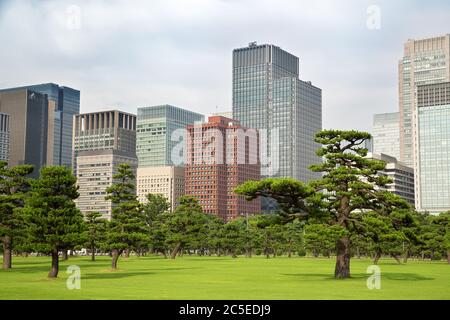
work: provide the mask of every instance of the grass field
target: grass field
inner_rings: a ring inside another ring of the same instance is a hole
[[[259,257],[234,259],[227,257],[193,257],[185,256],[174,260],[157,257],[132,257],[119,260],[119,271],[110,271],[110,257],[98,257],[97,262],[91,262],[88,257],[77,257],[61,263],[59,279],[51,280],[46,277],[50,267],[50,257],[13,258],[13,270],[0,270],[0,299],[245,299],[430,299],[450,299],[450,266],[445,262],[413,261],[400,265],[392,260],[381,260],[381,290],[369,290],[366,285],[367,275],[366,270],[372,261],[363,259],[351,259],[352,278],[345,280],[334,280],[332,276],[334,268],[334,259],[292,258],[279,257],[270,259]],[[66,285],[67,274],[66,270],[69,265],[78,265],[81,269],[81,290],[67,290]]]

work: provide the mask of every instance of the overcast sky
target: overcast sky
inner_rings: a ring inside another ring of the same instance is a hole
[[[52,82],[81,90],[81,112],[118,108],[135,113],[137,107],[164,104],[171,104],[206,114],[214,112],[231,110],[231,75],[232,49],[247,46],[250,41],[274,44],[298,56],[300,60],[300,79],[311,81],[323,90],[323,128],[334,128],[370,130],[373,113],[394,112],[398,110],[397,64],[402,55],[403,43],[409,38],[420,38],[450,33],[450,0],[393,0],[387,1],[343,0],[298,0],[286,1],[250,0],[246,1],[228,0],[150,0],[87,0],[83,1],[27,0],[0,0],[0,88],[39,83]],[[372,5],[379,6],[381,17],[378,29],[376,10],[368,9]]]

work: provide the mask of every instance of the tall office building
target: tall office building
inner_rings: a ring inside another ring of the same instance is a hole
[[[123,163],[129,163],[136,176],[137,161],[135,149],[136,143],[136,116],[131,114],[116,110],[95,112],[76,115],[73,120],[73,154],[74,172],[76,176],[80,195],[76,202],[78,208],[84,213],[92,211],[98,211],[106,218],[110,218],[113,206],[110,201],[105,201],[106,189],[114,182],[113,176],[117,171],[118,166]]]
[[[417,211],[428,211],[432,213],[438,213],[450,210],[450,81],[445,83],[425,85],[416,87],[416,103],[417,107],[414,111],[414,132],[413,132],[415,167],[416,205]]]
[[[8,161],[9,159],[9,155],[10,135],[10,128],[9,124],[10,120],[10,116],[9,115],[4,113],[0,113],[0,160],[4,161]]]
[[[246,201],[244,197],[234,193],[234,189],[239,185],[249,180],[260,180],[259,146],[257,130],[248,131],[240,126],[235,120],[220,116],[211,116],[206,124],[188,126],[187,153],[187,160],[185,170],[185,191],[187,195],[191,195],[197,198],[202,206],[204,212],[218,216],[226,222],[244,215],[260,213],[261,209],[260,200]]]
[[[72,136],[73,116],[79,113],[80,109],[80,91],[68,87],[62,86],[52,83],[33,85],[16,88],[12,88],[0,90],[0,92],[8,92],[15,91],[19,89],[26,89],[46,95],[48,100],[52,102],[53,109],[49,112],[54,113],[48,117],[51,118],[52,123],[49,123],[49,130],[52,130],[52,141],[49,141],[48,147],[49,151],[52,155],[47,161],[49,165],[63,165],[68,167],[72,167]]]
[[[389,184],[382,188],[376,187],[378,189],[383,189],[398,195],[408,202],[414,206],[415,202],[414,170],[414,169],[399,161],[396,158],[389,155],[381,154],[369,153],[367,157],[373,159],[384,161],[387,164],[384,170],[379,171],[379,175],[390,177],[392,179],[392,183]]]
[[[319,178],[321,173],[314,173],[308,169],[309,165],[322,161],[315,153],[320,146],[314,142],[314,135],[322,129],[322,111],[321,90],[310,83],[299,80],[299,58],[273,45],[252,43],[247,47],[233,50],[233,118],[240,121],[244,127],[259,129],[263,140],[261,146],[262,175],[266,176],[283,177],[291,177],[303,181]]]
[[[400,121],[400,160],[410,166],[414,166],[413,151],[413,129],[412,125],[413,121],[412,117],[414,110],[414,95],[416,86],[450,81],[450,34],[443,36],[417,40],[408,40],[404,46],[404,56],[399,63],[399,99]]]
[[[172,141],[172,134],[178,129],[185,130],[187,125],[204,121],[204,116],[200,114],[169,105],[162,105],[160,106],[144,107],[138,108],[137,121],[137,142],[136,151],[140,167],[147,166],[172,166],[175,164],[171,157],[174,147],[181,142],[177,140]]]
[[[397,111],[396,113],[391,113],[375,114],[373,117],[373,129],[372,133],[373,149],[373,153],[378,154],[383,154],[388,155],[394,157],[399,160],[400,158],[400,115]]]
[[[179,204],[179,198],[185,194],[185,186],[184,167],[170,166],[158,166],[156,167],[138,167],[137,172],[137,192],[138,200],[142,203],[147,203],[147,194],[159,194],[165,197],[171,205],[171,210],[175,209]]]
[[[111,216],[113,205],[110,200],[104,200],[107,195],[106,189],[114,183],[113,175],[117,173],[118,166],[124,163],[128,163],[136,176],[137,161],[136,157],[122,151],[109,149],[111,150],[103,150],[79,151],[77,158],[77,184],[79,187],[79,196],[75,201],[78,209],[85,214],[89,212],[98,212],[102,214],[102,217],[109,220]]]
[[[131,157],[136,157],[136,115],[131,114],[116,110],[110,110],[108,111],[103,111],[76,115],[73,120],[73,154],[74,172],[76,168],[76,158],[79,152],[97,150],[117,150],[122,152]]]
[[[20,89],[13,91],[4,91],[0,92],[0,112],[5,113],[9,115],[9,127],[10,131],[9,148],[9,165],[14,166],[22,164],[30,164],[34,166],[34,170],[31,176],[37,178],[41,167],[52,164],[53,155],[54,127],[54,113],[55,103],[48,100],[46,95],[27,89]]]

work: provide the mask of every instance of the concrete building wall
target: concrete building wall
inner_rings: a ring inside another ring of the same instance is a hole
[[[9,159],[10,136],[10,118],[9,114],[4,113],[0,113],[0,160],[4,161],[8,161]]]
[[[185,194],[185,182],[184,169],[183,167],[169,166],[161,166],[159,167],[137,167],[137,193],[138,199],[142,204],[147,202],[146,194],[160,194],[164,196],[171,205],[171,209],[174,210],[179,204],[178,199]]]
[[[79,198],[75,200],[78,209],[84,214],[91,212],[100,212],[104,218],[111,219],[112,207],[111,201],[104,200],[107,195],[106,190],[114,182],[113,175],[117,173],[117,169],[120,164],[125,163],[130,164],[135,174],[137,167],[137,159],[115,150],[98,150],[94,151],[84,151],[79,153],[77,157],[77,184],[79,187]]]

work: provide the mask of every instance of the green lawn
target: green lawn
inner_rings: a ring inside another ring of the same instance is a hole
[[[368,290],[366,284],[367,277],[366,268],[372,263],[368,260],[351,259],[352,279],[336,280],[332,279],[334,259],[292,258],[280,257],[269,259],[259,257],[234,259],[227,257],[193,257],[186,256],[173,260],[156,257],[133,257],[119,260],[119,270],[114,272],[110,271],[110,258],[100,256],[96,262],[90,262],[88,257],[77,257],[61,263],[59,279],[51,280],[46,278],[50,265],[50,257],[13,258],[13,270],[0,270],[0,299],[246,299],[450,299],[450,266],[445,262],[413,261],[400,265],[391,260],[382,260],[380,264],[382,276],[380,290]],[[66,285],[67,274],[65,269],[70,265],[78,265],[81,269],[81,290],[67,290]]]

